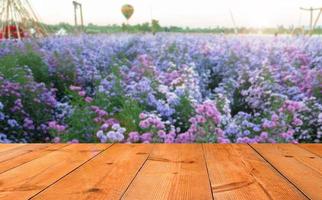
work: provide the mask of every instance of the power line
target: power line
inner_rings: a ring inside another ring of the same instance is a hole
[[[235,34],[239,33],[238,32],[238,31],[235,19],[231,9],[229,9],[230,13],[230,16],[233,23]]]
[[[312,34],[317,25],[318,22],[322,12],[322,7],[318,8],[312,8],[314,7],[306,8],[300,7],[300,10],[306,11],[310,12],[310,22],[309,27],[310,27],[309,31],[311,35]],[[314,13],[315,11],[319,11],[318,15],[314,21]]]

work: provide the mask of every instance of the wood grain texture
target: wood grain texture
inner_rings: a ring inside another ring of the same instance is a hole
[[[12,200],[27,199],[31,197],[55,182],[90,159],[95,156],[103,150],[105,150],[109,145],[75,144],[76,145],[71,145],[48,154],[45,156],[34,160],[4,173],[0,174],[0,200]]]
[[[10,160],[25,154],[35,151],[47,148],[50,145],[46,144],[31,144],[29,145],[25,145],[18,148],[14,148],[0,153],[0,164],[3,162]]]
[[[231,200],[238,199],[254,199],[258,200],[262,199],[266,200],[273,199],[288,199],[292,200],[303,199],[308,199],[294,187],[276,171],[249,146],[246,144],[237,145],[221,144],[205,144],[203,146],[213,193],[215,199],[224,199],[222,200],[231,199]]]
[[[299,146],[319,156],[320,157],[322,157],[322,145],[320,144],[299,144]]]
[[[312,199],[322,199],[322,159],[318,156],[303,149],[296,145],[290,144],[253,144],[252,147],[257,151],[270,163],[282,174],[289,180],[308,197]]]
[[[180,145],[157,145],[154,146],[153,151],[147,161],[130,186],[127,192],[124,194],[123,199],[129,199],[133,200],[138,199],[151,199],[155,200],[160,199],[190,199],[195,200],[212,199],[212,195],[205,162],[203,155],[202,146],[197,144],[190,145],[186,144]]]
[[[16,148],[18,148],[25,145],[26,144],[1,144],[0,147],[0,153],[6,151]]]
[[[7,154],[3,155],[5,156],[0,156],[0,167],[0,174],[26,163],[30,161],[46,155],[61,148],[65,146],[67,146],[67,144],[59,144],[51,145],[53,144],[49,145],[38,146],[30,145],[19,148],[16,148]],[[2,158],[6,158],[5,160]]]
[[[141,144],[136,145],[124,144],[32,144],[0,145],[0,199],[8,200],[33,199],[55,200],[60,199],[64,200],[129,199],[194,199],[200,200],[205,199],[265,199],[283,200],[294,199],[322,199],[322,171],[321,144],[306,144],[302,145],[286,144],[232,144],[228,145],[212,144],[153,144],[149,145]]]
[[[119,199],[125,191],[151,152],[153,145],[140,145],[115,145],[93,159],[68,175],[52,186],[35,197],[34,199],[55,200],[57,199],[57,191],[59,191],[59,200],[74,200],[107,199],[111,200],[115,199]]]

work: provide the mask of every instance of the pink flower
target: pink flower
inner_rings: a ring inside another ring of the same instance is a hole
[[[75,144],[79,143],[79,140],[75,139],[72,140],[67,143],[71,144]]]
[[[129,135],[128,141],[134,143],[141,141],[140,140],[140,136],[138,132],[130,132]]]
[[[105,131],[109,128],[109,124],[105,123],[101,126],[101,128],[104,132]]]
[[[300,126],[303,125],[303,121],[302,120],[298,118],[294,118],[292,124],[296,126]]]
[[[215,133],[219,136],[224,136],[224,131],[220,128],[216,128],[215,131]]]
[[[158,132],[158,136],[161,138],[165,138],[166,136],[166,132],[162,130],[159,130]]]
[[[95,117],[93,121],[96,123],[99,123],[103,120],[99,117],[96,117],[96,119]]]
[[[279,116],[275,114],[273,114],[271,119],[273,120],[271,121],[275,121],[275,122],[279,120]]]
[[[79,96],[80,96],[84,97],[86,94],[86,92],[84,91],[80,91],[78,92]]]
[[[267,139],[268,137],[268,133],[266,132],[262,132],[260,136],[261,137],[264,139]]]
[[[60,143],[61,141],[60,137],[55,137],[53,140],[54,143]]]
[[[104,117],[105,116],[109,114],[107,112],[103,110],[99,110],[97,113],[100,117]]]
[[[147,115],[145,113],[141,113],[139,116],[139,117],[141,120],[147,118]]]
[[[91,106],[91,110],[95,112],[96,112],[101,109],[98,108],[100,107],[95,106]]]
[[[289,130],[286,132],[281,133],[282,138],[283,138],[288,141],[292,139],[293,137],[294,131],[293,130]]]
[[[75,91],[79,91],[83,88],[80,87],[71,85],[69,88],[70,90]]]
[[[65,131],[66,127],[62,125],[59,125],[56,121],[52,121],[48,123],[49,128],[55,130],[60,133],[64,131]]]
[[[148,121],[146,120],[142,121],[141,121],[139,125],[141,128],[145,129],[149,127],[150,125]]]
[[[196,117],[196,121],[199,123],[205,123],[207,121],[206,118],[200,115],[197,115]]]
[[[85,102],[90,103],[93,101],[93,98],[89,97],[86,97],[85,100]]]
[[[230,142],[230,140],[222,137],[218,137],[218,143],[225,144],[229,144]]]

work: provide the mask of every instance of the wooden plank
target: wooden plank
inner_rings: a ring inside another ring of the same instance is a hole
[[[0,166],[1,164],[1,163],[22,155],[35,151],[47,148],[50,145],[48,144],[28,144],[30,145],[25,145],[18,148],[14,148],[0,153]]]
[[[258,200],[262,199],[266,200],[273,199],[306,199],[306,197],[293,186],[276,171],[259,155],[249,146],[246,144],[235,145],[223,144],[203,144],[210,179],[214,198],[217,199],[254,199]]]
[[[109,145],[74,144],[50,153],[45,156],[27,163],[4,173],[0,174],[0,200],[12,200],[27,199],[41,191],[84,163],[101,152],[103,150],[109,147]]]
[[[25,145],[26,144],[0,144],[0,153],[6,151],[16,148],[18,148]]]
[[[32,199],[56,200],[59,193],[59,200],[72,200],[107,199],[111,200],[120,198],[127,188],[149,155],[153,146],[144,144],[138,145],[127,145],[117,144],[102,153],[76,170],[36,196]]]
[[[316,155],[305,150],[296,145],[290,144],[252,144],[252,147],[257,151],[272,165],[290,181],[308,197],[312,199],[322,199],[322,192],[317,192],[322,190],[322,159]]]
[[[185,144],[180,145],[155,145],[151,155],[123,197],[123,199],[155,199],[153,200],[161,199],[190,199],[195,200],[212,199],[212,197],[209,180],[201,145],[195,144],[191,145]]]
[[[299,144],[299,146],[319,156],[320,158],[322,155],[322,144]]]
[[[4,156],[8,158],[5,161],[0,155],[0,160],[4,160],[0,163],[0,174],[26,163],[30,161],[46,155],[61,148],[65,146],[67,146],[67,144],[54,144],[52,145],[46,145],[40,146],[28,145],[24,147],[17,149],[12,150],[15,152],[9,152],[11,153]],[[30,147],[34,147],[32,148],[24,148],[28,146]],[[18,156],[17,153],[21,153]],[[8,155],[12,155],[8,157]]]

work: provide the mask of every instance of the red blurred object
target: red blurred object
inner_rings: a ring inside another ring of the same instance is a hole
[[[4,28],[4,29],[0,31],[0,39],[11,39],[9,38],[15,39],[19,39],[19,34],[21,39],[22,38],[26,37],[25,36],[25,34],[22,28],[18,27],[14,25],[9,25],[5,27]]]

